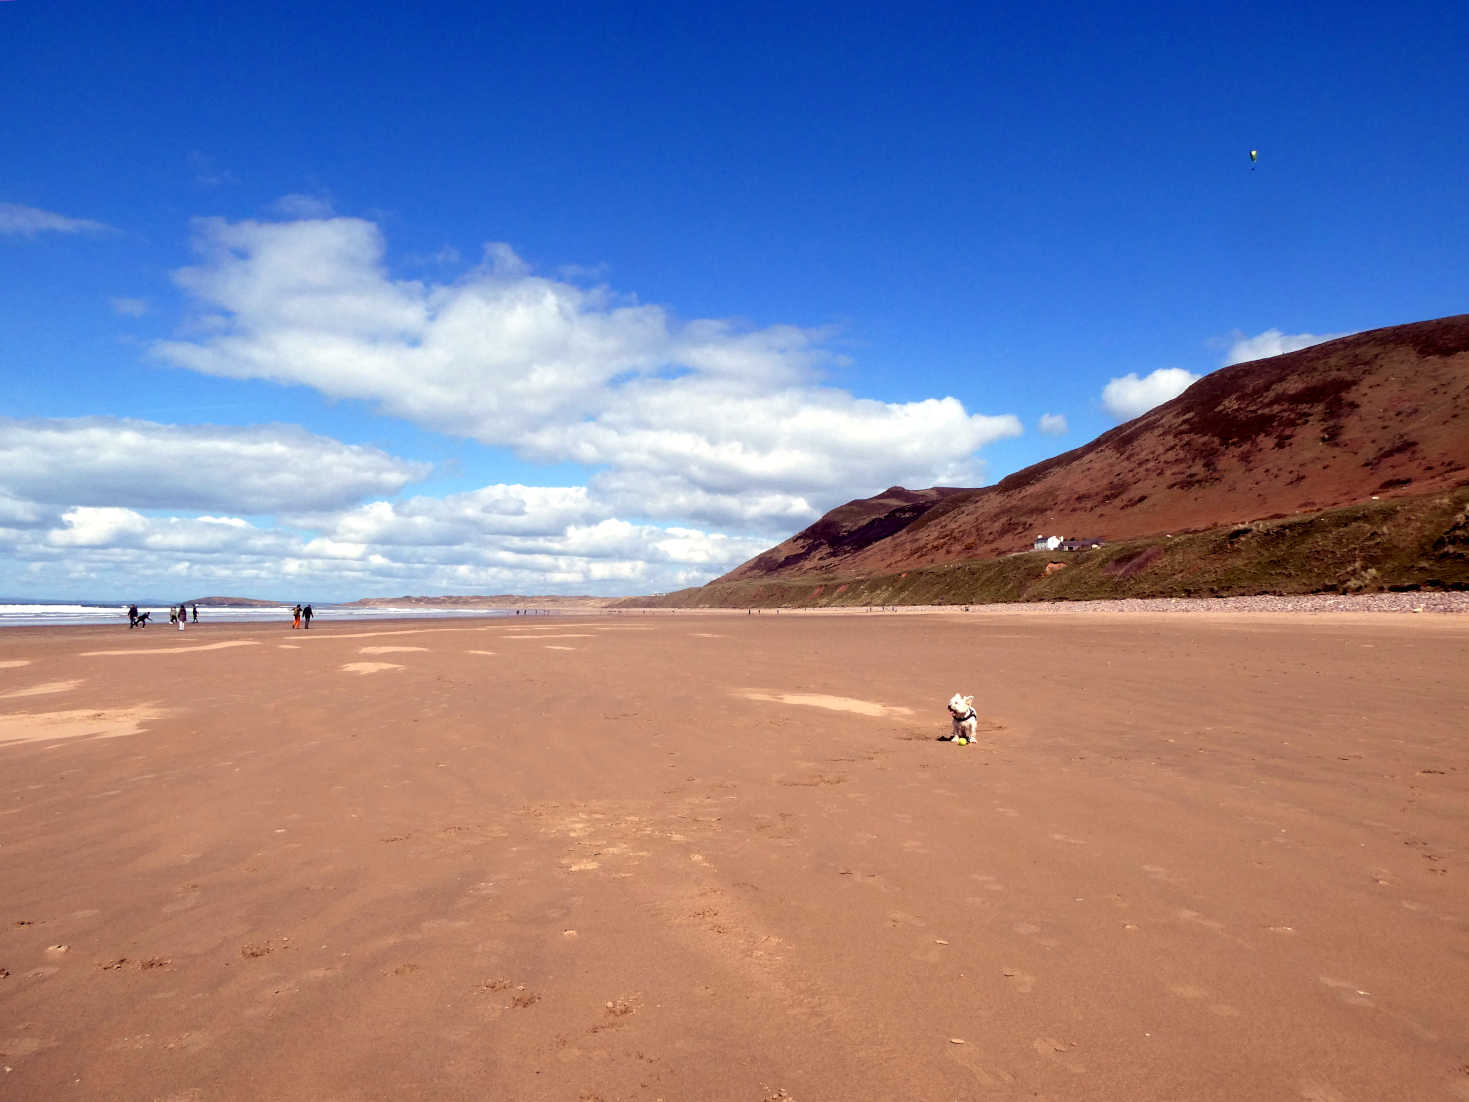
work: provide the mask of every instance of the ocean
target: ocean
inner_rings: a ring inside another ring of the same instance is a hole
[[[127,624],[127,605],[104,604],[24,603],[0,603],[0,627],[45,626]],[[314,620],[330,621],[388,620],[406,618],[446,619],[514,615],[514,610],[498,609],[458,609],[446,610],[409,607],[355,607],[313,604]],[[209,623],[279,622],[288,625],[292,617],[291,606],[275,607],[199,607],[200,626]],[[138,610],[150,612],[149,627],[169,627],[169,606],[140,605]]]

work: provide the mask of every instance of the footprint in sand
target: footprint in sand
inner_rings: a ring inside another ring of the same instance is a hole
[[[55,1047],[58,1042],[48,1038],[44,1039],[32,1036],[16,1036],[0,1040],[0,1050],[7,1059],[21,1060],[45,1049]],[[6,1071],[10,1070],[7,1066]]]
[[[1041,1057],[1057,1064],[1074,1073],[1080,1074],[1086,1072],[1086,1067],[1070,1055],[1074,1045],[1049,1037],[1040,1037],[1033,1042],[1032,1049]]]
[[[1324,985],[1333,990],[1342,1001],[1350,1005],[1366,1007],[1371,1007],[1375,1005],[1371,998],[1371,992],[1359,988],[1352,982],[1330,977],[1323,976],[1319,979]]]
[[[1003,1069],[982,1061],[981,1052],[972,1046],[952,1044],[946,1045],[948,1057],[968,1070],[974,1075],[979,1087],[987,1091],[1013,1086],[1016,1077]]]
[[[934,938],[931,942],[909,954],[911,959],[925,963],[936,963],[944,957],[945,949],[949,944],[948,939]]]
[[[1178,997],[1190,1000],[1199,1000],[1208,997],[1208,991],[1204,988],[1193,985],[1182,984],[1170,986],[1169,990]]]
[[[1009,967],[1002,970],[1003,974],[1010,982],[1012,986],[1018,993],[1027,994],[1033,990],[1037,979],[1032,975],[1017,968]]]

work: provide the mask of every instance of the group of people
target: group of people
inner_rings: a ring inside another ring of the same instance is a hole
[[[314,613],[311,604],[304,605],[297,604],[293,609],[293,616],[292,629],[302,628],[308,630]]]
[[[151,613],[147,611],[140,612],[136,604],[129,604],[127,612],[130,629],[147,626]],[[170,606],[170,624],[176,624],[179,630],[183,630],[189,618],[189,609],[183,603],[176,607]],[[192,618],[194,623],[198,623],[198,609],[196,603],[192,608]]]

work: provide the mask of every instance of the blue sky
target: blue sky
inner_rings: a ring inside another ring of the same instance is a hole
[[[644,593],[703,583],[841,504],[893,485],[982,484],[1085,442],[1219,367],[1337,335],[1469,310],[1468,9],[1444,4],[1169,4],[649,6],[343,5],[156,6],[0,0],[0,594],[172,599],[222,593],[318,601],[406,593]]]

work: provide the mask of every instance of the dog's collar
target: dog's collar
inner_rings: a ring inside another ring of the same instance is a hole
[[[955,715],[951,710],[951,715],[956,721],[963,722],[973,718],[973,719],[977,719],[977,715],[974,709],[970,707],[966,715],[961,716]]]

